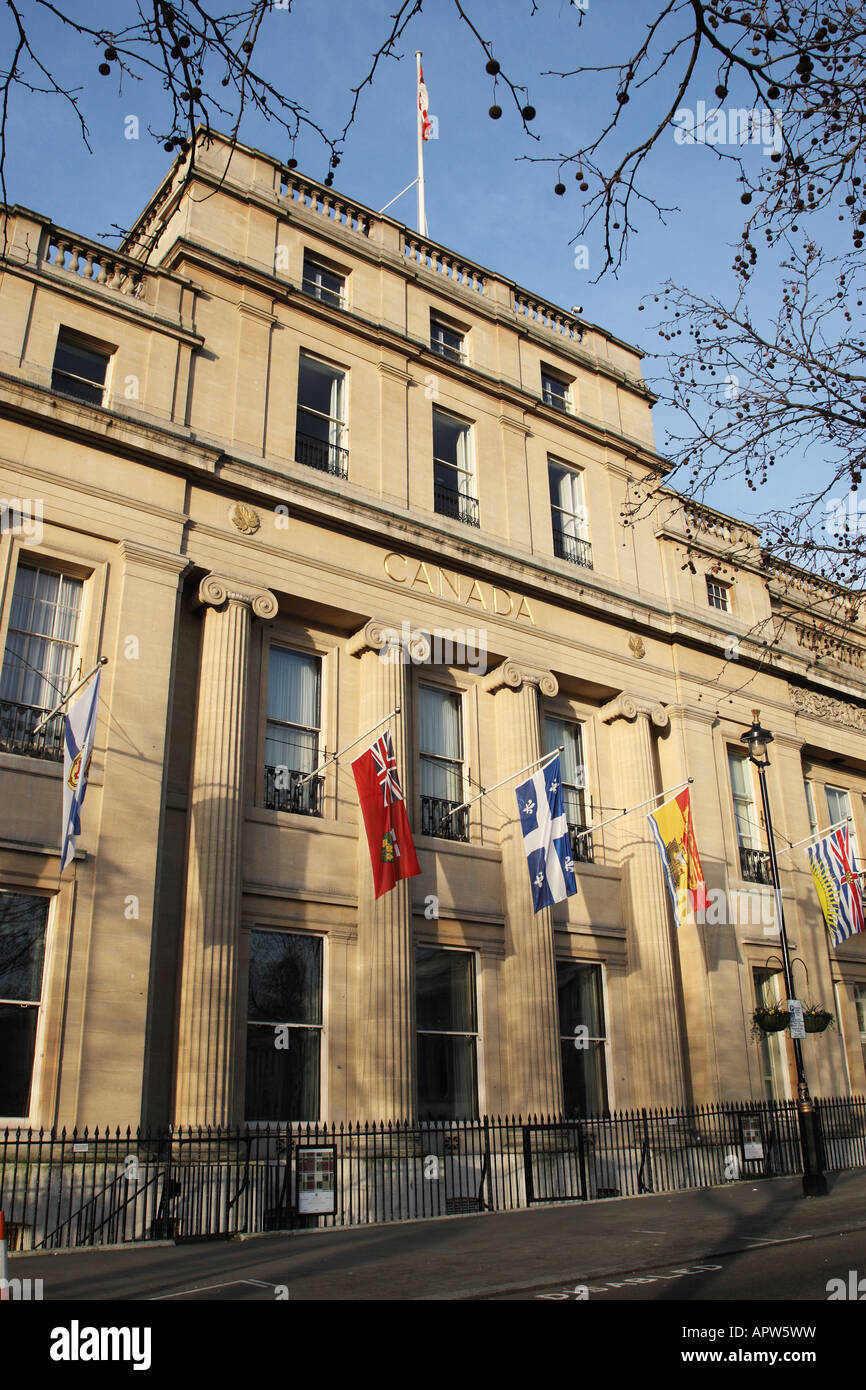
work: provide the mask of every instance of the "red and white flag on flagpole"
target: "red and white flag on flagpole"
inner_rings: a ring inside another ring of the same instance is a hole
[[[432,128],[432,121],[429,114],[429,98],[423,75],[423,69],[419,63],[419,78],[418,101],[421,123],[421,137],[425,142],[430,139]]]
[[[386,729],[367,752],[353,762],[352,767],[365,825],[377,898],[392,889],[398,881],[421,874],[414,846],[403,794],[400,787],[390,730]]]

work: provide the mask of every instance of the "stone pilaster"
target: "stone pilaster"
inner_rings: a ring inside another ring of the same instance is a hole
[[[236,1120],[234,1076],[237,1017],[236,982],[237,942],[241,910],[243,812],[245,803],[243,777],[247,695],[247,659],[252,615],[266,619],[275,617],[279,606],[273,594],[213,573],[201,582],[197,596],[204,607],[201,659],[189,819],[189,837],[175,1108],[177,1124],[225,1125]]]
[[[669,903],[658,853],[647,822],[641,818],[654,807],[650,805],[616,823],[623,875],[623,903],[629,930],[628,999],[632,1035],[630,1041],[630,1105],[681,1105],[687,1101],[681,1029],[681,999],[671,931]],[[661,704],[623,693],[600,710],[600,720],[611,725],[611,762],[616,771],[617,798],[624,808],[643,802],[659,791],[652,728],[666,729],[670,718]]]
[[[379,899],[375,898],[368,846],[360,810],[358,816],[358,1001],[356,1045],[358,1056],[357,1089],[361,1119],[389,1121],[413,1116],[415,1110],[416,1060],[413,940],[410,895],[411,880],[403,880]],[[413,804],[406,755],[405,723],[407,700],[407,666],[397,640],[398,628],[372,619],[350,639],[346,651],[360,661],[358,731],[364,731],[399,705],[402,713],[389,722],[400,781],[409,808]],[[383,725],[371,735],[370,743],[388,726]],[[361,745],[352,756],[360,756],[364,749]]]
[[[501,841],[506,924],[506,951],[504,977],[508,1074],[505,1089],[508,1109],[524,1114],[560,1115],[563,1101],[552,913],[547,908],[533,914],[525,851],[512,787],[504,788],[504,803],[510,811],[503,828]],[[551,698],[558,693],[558,683],[553,673],[508,659],[487,677],[483,686],[494,698],[499,778],[540,759],[543,752],[539,693]]]

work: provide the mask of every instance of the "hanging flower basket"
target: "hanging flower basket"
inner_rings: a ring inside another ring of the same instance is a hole
[[[753,1030],[759,1030],[763,1032],[779,1032],[787,1028],[790,1022],[790,1014],[787,1010],[783,1010],[779,1004],[775,1006],[756,1008],[753,1014]]]
[[[806,1033],[815,1033],[822,1032],[834,1024],[834,1015],[819,1006],[812,1006],[804,1010],[804,1024]]]

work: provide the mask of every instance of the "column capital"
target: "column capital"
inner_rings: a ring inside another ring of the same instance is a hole
[[[200,606],[212,606],[218,608],[229,601],[250,606],[255,616],[264,619],[271,619],[277,616],[279,606],[277,598],[270,590],[260,588],[221,574],[211,573],[201,581],[197,594],[197,601]]]
[[[429,660],[431,651],[430,643],[423,633],[411,629],[405,621],[400,628],[383,620],[373,618],[348,638],[346,651],[350,655],[360,659],[367,651],[389,660],[399,661],[401,653],[405,652],[405,661],[423,664]]]
[[[645,715],[658,729],[668,728],[669,720],[668,712],[659,702],[643,698],[628,692],[622,692],[600,710],[599,717],[603,723],[611,723],[620,718],[631,721]]]
[[[512,659],[507,659],[483,680],[483,689],[489,693],[494,693],[505,687],[515,690],[521,689],[524,685],[537,687],[541,694],[551,698],[557,695],[559,686],[556,676],[549,670],[533,667]]]

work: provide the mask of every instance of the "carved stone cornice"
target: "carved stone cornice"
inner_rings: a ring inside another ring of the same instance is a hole
[[[238,603],[248,605],[256,617],[263,619],[271,619],[277,616],[279,606],[277,598],[271,591],[253,586],[223,575],[211,573],[200,582],[197,597],[199,606],[211,606],[218,608],[227,603]]]
[[[788,688],[789,697],[792,705],[797,712],[809,717],[866,732],[866,709],[848,702],[795,686],[789,683]]]
[[[505,687],[518,691],[524,685],[536,686],[542,695],[552,699],[558,694],[559,686],[557,678],[551,671],[526,665],[513,659],[507,659],[483,680],[483,689],[489,693],[494,693]]]
[[[405,647],[407,660],[415,664],[422,664],[429,661],[431,652],[430,643],[423,633],[415,631],[408,632],[379,619],[371,619],[348,639],[346,650],[349,655],[359,658],[367,652],[372,652],[385,659],[396,659]]]
[[[666,729],[670,723],[668,712],[659,702],[645,699],[628,692],[622,692],[600,710],[599,717],[603,723],[611,723],[620,718],[631,721],[645,715],[658,729]]]

